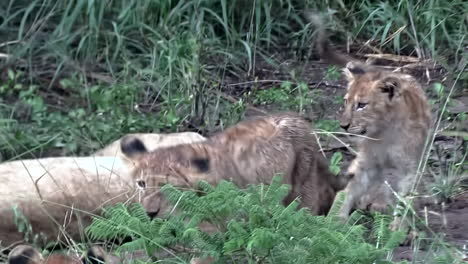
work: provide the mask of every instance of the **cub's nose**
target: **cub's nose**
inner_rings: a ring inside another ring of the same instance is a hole
[[[340,123],[340,127],[346,131],[349,129],[350,125],[350,123]]]

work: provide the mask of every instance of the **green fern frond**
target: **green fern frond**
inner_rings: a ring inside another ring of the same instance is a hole
[[[215,187],[214,187],[207,182],[208,181],[200,180],[202,181],[198,181],[197,184],[198,189],[206,194],[211,193],[215,191]]]
[[[282,178],[281,174],[276,174],[272,179],[271,183],[268,187],[267,185],[266,191],[263,196],[262,199],[263,202],[269,204],[281,204],[283,198],[287,195],[290,190],[290,186],[282,183]]]
[[[348,218],[348,224],[353,225],[357,225],[355,224],[361,223],[367,220],[368,218],[370,222],[370,220],[368,216],[366,216],[365,212],[359,209],[354,211],[353,211]]]
[[[150,219],[145,209],[142,204],[138,203],[134,203],[130,205],[128,211],[130,215],[134,217],[140,221],[144,223],[149,223],[150,221]]]
[[[125,243],[117,248],[116,251],[117,253],[132,252],[140,250],[146,247],[145,246],[146,241],[142,238],[140,238],[138,239]]]
[[[339,216],[339,211],[340,211],[346,198],[346,193],[343,191],[341,191],[336,194],[336,195],[333,203],[327,215],[329,217],[334,219]]]
[[[389,235],[390,232],[388,227],[390,222],[391,221],[390,216],[375,212],[373,215],[373,220],[374,218],[373,224],[371,230],[371,237],[376,240],[375,241],[376,245],[375,243],[376,248],[381,248],[387,242]]]
[[[379,239],[379,248],[365,241],[366,229],[363,225],[356,224],[365,216],[358,212],[352,214],[347,225],[334,219],[345,196],[337,196],[337,201],[328,216],[313,216],[307,208],[298,209],[298,200],[284,207],[282,203],[288,192],[288,185],[282,184],[281,177],[274,177],[271,185],[259,184],[240,189],[230,181],[222,181],[214,187],[205,182],[199,182],[198,189],[204,192],[201,196],[192,190],[182,191],[168,184],[162,187],[161,191],[170,203],[177,206],[175,214],[167,215],[165,219],[158,218],[150,220],[141,205],[131,205],[127,208],[122,203],[107,209],[103,218],[95,217],[88,231],[95,239],[109,239],[120,236],[131,236],[134,240],[121,246],[120,251],[131,251],[143,248],[150,256],[167,248],[177,249],[176,254],[165,260],[180,262],[177,258],[188,259],[194,257],[213,256],[220,263],[234,262],[241,263],[304,263],[383,263],[383,254],[396,247],[401,236],[397,233],[388,233],[386,217],[377,216],[371,233]],[[215,225],[219,230],[209,234],[200,230],[199,224],[205,221]]]
[[[383,247],[384,250],[390,251],[402,244],[406,238],[406,233],[401,231],[396,231],[398,232],[391,232],[391,233],[389,238]]]

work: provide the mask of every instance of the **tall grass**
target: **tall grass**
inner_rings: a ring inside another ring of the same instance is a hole
[[[323,11],[328,8],[334,10],[334,40],[339,44],[347,34],[359,43],[369,40],[382,51],[414,55],[424,58],[444,58],[455,63],[460,60],[467,30],[464,12],[467,8],[465,1],[412,1],[406,0],[383,2],[362,0],[349,3],[337,1],[253,0],[195,0],[191,1],[173,0],[74,0],[68,1],[46,0],[4,0],[0,9],[0,48],[2,69],[11,71],[19,77],[2,79],[3,83],[11,83],[0,89],[2,119],[10,119],[15,122],[0,126],[4,132],[0,144],[2,151],[9,145],[10,152],[22,152],[39,145],[41,149],[66,145],[68,152],[87,152],[131,130],[150,131],[187,129],[188,123],[206,131],[217,129],[218,125],[237,121],[243,106],[233,106],[216,93],[223,86],[224,78],[229,75],[238,78],[256,78],[256,61],[261,56],[274,62],[271,53],[280,51],[308,49],[314,36],[302,16],[305,9]],[[21,102],[34,109],[32,114],[25,119],[10,102]],[[51,130],[69,127],[71,132],[55,131],[59,139],[49,142]],[[89,123],[87,129],[75,125],[81,121]],[[79,149],[87,140],[92,140],[89,146]],[[81,113],[70,116],[70,108]],[[28,89],[29,95],[19,96]],[[103,127],[93,132],[95,126]],[[32,128],[31,121],[37,122]],[[235,116],[226,113],[236,112]]]
[[[311,0],[109,0],[2,0],[0,4],[0,159],[8,160],[33,156],[88,154],[126,133],[191,130],[210,132],[235,122],[242,117],[245,107],[244,102],[233,103],[223,98],[222,93],[230,94],[229,87],[224,87],[225,78],[255,80],[258,75],[258,58],[264,58],[275,63],[275,53],[293,51],[293,60],[301,60],[303,51],[309,49],[315,36],[303,16],[303,11],[309,9],[332,14],[330,30],[334,44],[345,46],[349,38],[359,45],[367,43],[382,52],[413,56],[440,61],[463,80],[461,72],[466,66],[460,64],[466,56],[468,16],[468,2],[463,0],[444,1],[440,0],[345,1]],[[440,193],[453,195],[453,184],[439,185]],[[297,97],[282,103],[289,108],[297,101]],[[304,96],[299,98],[301,109]]]

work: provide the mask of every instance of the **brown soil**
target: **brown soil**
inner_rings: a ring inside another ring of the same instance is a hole
[[[422,204],[419,209],[419,214],[423,219],[427,219],[427,225],[423,229],[427,230],[428,236],[432,239],[429,241],[435,241],[442,244],[444,242],[456,248],[459,252],[453,253],[461,257],[468,262],[468,191],[454,198],[449,204]],[[426,263],[435,256],[427,254],[428,249],[423,246],[420,247],[414,244],[411,245],[401,246],[395,250],[393,260],[398,261],[406,260],[415,263]]]

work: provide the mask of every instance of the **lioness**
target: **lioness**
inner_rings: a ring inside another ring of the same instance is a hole
[[[217,134],[200,143],[184,144],[148,152],[142,149],[137,139],[122,144],[122,152],[134,159],[136,168],[133,173],[134,179],[143,191],[142,204],[150,215],[160,215],[170,208],[165,200],[159,192],[159,187],[167,183],[180,187],[193,187],[198,180],[206,180],[213,185],[223,179],[229,180],[244,188],[247,184],[264,183],[269,183],[276,173],[282,173],[285,182],[293,186],[284,202],[288,203],[297,197],[301,197],[301,205],[309,208],[314,214],[323,214],[328,211],[332,203],[339,184],[335,180],[335,176],[330,173],[326,162],[318,152],[317,140],[311,130],[311,124],[294,113],[284,113],[243,121]]]
[[[37,159],[12,161],[0,164],[0,179],[2,183],[0,190],[0,245],[8,246],[21,241],[26,234],[19,232],[16,222],[20,223],[24,220],[15,213],[14,208],[21,213],[31,225],[33,234],[43,233],[46,237],[44,242],[67,239],[71,237],[75,239],[80,238],[80,228],[90,223],[90,214],[98,214],[101,207],[118,202],[125,202],[134,198],[134,185],[130,178],[131,164],[119,158],[111,157],[53,157]],[[38,243],[43,241],[40,235]]]
[[[392,189],[404,197],[411,188],[424,147],[430,126],[431,118],[430,110],[425,93],[416,79],[409,75],[368,66],[355,60],[337,53],[329,46],[324,27],[318,16],[313,15],[311,20],[319,29],[318,49],[322,58],[334,64],[341,65],[348,61],[344,70],[344,74],[348,82],[347,92],[345,96],[344,110],[340,119],[340,124],[343,129],[350,133],[359,135],[357,146],[358,152],[347,171],[350,181],[345,189],[347,196],[340,213],[341,217],[345,219],[363,196],[368,196],[360,202],[370,201],[370,205],[364,203],[364,207],[370,206],[371,210],[388,211],[387,205],[395,204],[395,196]],[[391,188],[383,183],[387,181]]]
[[[135,194],[134,182],[131,177],[133,163],[127,160],[121,155],[115,156],[109,153],[110,156],[76,157],[55,157],[12,161],[0,163],[0,179],[2,185],[0,192],[0,246],[9,246],[23,240],[25,234],[19,231],[16,222],[21,223],[22,219],[17,216],[14,210],[15,206],[20,211],[31,225],[33,234],[43,233],[47,238],[38,240],[44,242],[68,239],[68,238],[79,239],[82,227],[86,227],[91,221],[91,215],[101,213],[102,207],[120,202],[133,201]],[[203,141],[205,137],[189,135],[186,139],[179,133],[158,135],[162,146],[175,145],[181,143]],[[127,135],[117,142],[124,142],[133,138],[138,138],[143,148],[157,148],[157,141],[146,141],[147,138],[133,135]]]

